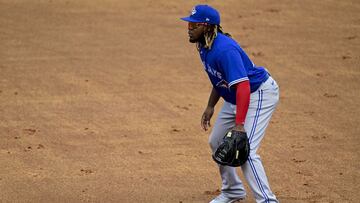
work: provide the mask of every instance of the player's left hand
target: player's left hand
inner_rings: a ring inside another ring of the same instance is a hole
[[[246,162],[249,155],[250,150],[250,146],[248,138],[246,133],[234,130],[230,130],[232,131],[227,132],[225,136],[223,137],[223,141],[216,150],[214,154],[212,156],[215,162],[219,164],[224,165],[235,167],[243,165]]]
[[[236,125],[232,130],[234,130],[240,132],[246,132],[244,128],[244,125],[240,124]]]

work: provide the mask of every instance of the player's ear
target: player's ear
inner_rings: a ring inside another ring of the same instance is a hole
[[[211,31],[211,25],[205,25],[204,28],[204,32],[206,33]]]
[[[214,30],[214,25],[208,24],[209,25],[205,25],[204,31],[205,33],[212,32],[213,28]]]

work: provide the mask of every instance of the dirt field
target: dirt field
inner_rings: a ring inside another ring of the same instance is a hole
[[[64,1],[50,0],[0,0],[0,202],[163,202],[168,203],[207,202],[219,193],[220,181],[216,164],[212,161],[208,144],[208,133],[200,129],[200,117],[206,105],[211,88],[194,45],[187,42],[187,24],[178,19],[188,14],[197,1],[143,0],[139,1],[123,0]],[[203,1],[216,7],[222,13],[222,25],[242,46],[257,65],[265,66],[280,85],[281,101],[268,129],[259,152],[262,158],[272,188],[281,202],[291,203],[314,202],[360,202],[360,137],[360,2],[356,0],[324,0],[320,1],[268,0],[247,1],[243,0],[209,0]],[[255,202],[248,189],[248,203]]]

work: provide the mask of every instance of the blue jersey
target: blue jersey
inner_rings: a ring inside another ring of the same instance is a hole
[[[256,91],[260,86],[264,82],[268,79],[269,75],[265,68],[255,66],[253,63],[235,40],[223,34],[219,33],[218,34],[214,41],[210,50],[203,47],[199,50],[201,59],[203,63],[205,71],[206,71],[213,86],[224,100],[233,104],[236,104],[236,89],[231,87],[235,84],[244,81],[249,80],[251,93]]]

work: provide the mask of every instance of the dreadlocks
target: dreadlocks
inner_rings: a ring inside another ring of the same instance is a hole
[[[217,36],[218,33],[221,33],[229,37],[231,37],[232,36],[228,33],[225,33],[220,25],[209,25],[208,28],[209,29],[208,31],[204,33],[204,37],[205,43],[204,47],[208,49],[211,49],[212,45],[214,41]]]
[[[219,26],[215,25],[209,25],[208,29],[209,29],[208,31],[204,33],[205,44],[204,47],[208,49],[211,49],[212,43],[213,45],[214,40],[217,36],[218,29],[217,27]]]

